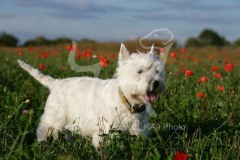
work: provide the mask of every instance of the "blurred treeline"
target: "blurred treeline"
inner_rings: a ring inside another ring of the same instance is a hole
[[[237,39],[233,42],[228,41],[225,37],[220,35],[215,31],[211,29],[205,29],[197,36],[199,37],[191,37],[186,40],[185,44],[182,44],[186,47],[206,47],[210,46],[223,47],[229,46],[236,47],[240,47],[240,38]],[[0,32],[0,46],[14,47],[18,46],[25,46],[23,47],[32,46],[46,46],[64,44],[70,44],[72,41],[72,39],[66,37],[62,37],[54,39],[47,39],[46,37],[42,36],[37,37],[26,41],[22,44],[20,45],[19,43],[19,39],[13,35],[9,33],[4,32]],[[159,46],[164,47],[162,42],[166,42],[166,40],[152,39],[153,40],[148,39],[150,40],[145,40],[144,43],[148,46],[152,43],[153,43],[157,46]],[[124,42],[125,43],[130,43],[130,47],[131,46],[138,48],[139,44],[139,39],[135,39],[135,40]],[[87,39],[83,39],[78,41],[78,42],[91,43],[100,43],[93,40]],[[180,45],[175,39],[174,41],[174,45],[175,47]],[[111,43],[119,43],[117,42],[108,42]]]

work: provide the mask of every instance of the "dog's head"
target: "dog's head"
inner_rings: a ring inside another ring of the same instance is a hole
[[[122,43],[119,53],[119,66],[117,69],[117,78],[119,86],[128,100],[131,99],[135,103],[140,103],[138,104],[146,103],[146,101],[151,102],[157,99],[158,95],[163,91],[165,87],[164,74],[164,64],[160,60],[158,55],[153,52],[153,45],[151,49],[148,53],[134,53],[130,54],[124,45]]]

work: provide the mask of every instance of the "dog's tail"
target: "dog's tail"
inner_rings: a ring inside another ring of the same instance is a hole
[[[27,64],[23,61],[19,59],[17,61],[19,65],[31,75],[38,81],[43,85],[48,88],[51,89],[53,85],[53,83],[57,80],[51,77],[52,76],[43,75],[42,72],[41,72],[35,68],[28,64]]]

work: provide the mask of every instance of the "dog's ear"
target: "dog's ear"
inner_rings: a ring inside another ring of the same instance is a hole
[[[129,53],[125,46],[122,44],[121,45],[119,53],[119,61],[124,61],[128,59],[129,57]]]

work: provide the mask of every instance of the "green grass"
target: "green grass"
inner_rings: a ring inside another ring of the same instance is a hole
[[[41,62],[47,67],[43,72],[57,78],[62,78],[76,76],[92,76],[92,73],[78,73],[71,70],[67,64],[68,52],[62,46],[56,48],[43,47],[34,51],[28,48],[23,49],[24,55],[20,57],[15,49],[0,48],[0,140],[0,159],[173,159],[177,151],[181,151],[189,154],[190,159],[240,159],[240,83],[240,50],[228,48],[220,50],[214,48],[196,49],[187,49],[187,53],[180,53],[179,49],[175,49],[178,59],[169,57],[166,66],[166,77],[167,87],[165,93],[152,105],[158,117],[150,117],[150,121],[152,125],[149,137],[141,137],[131,136],[121,132],[113,130],[111,134],[119,132],[115,138],[111,139],[111,135],[103,135],[104,140],[99,152],[91,146],[91,138],[83,138],[79,135],[74,135],[75,141],[72,143],[65,139],[65,131],[61,132],[58,140],[54,141],[50,138],[47,142],[37,143],[35,132],[47,98],[49,91],[42,86],[18,66],[16,62],[17,58],[21,58],[38,69]],[[112,78],[116,67],[116,59],[109,58],[110,63],[107,67],[102,69],[99,77],[105,79]],[[102,54],[107,55],[113,52],[116,53],[116,50],[103,51],[91,45],[93,54]],[[186,69],[194,70],[194,75],[190,77],[186,77],[181,71],[183,64]],[[212,65],[216,65],[223,77],[218,79],[213,76]],[[230,62],[234,64],[234,69],[230,72],[225,72],[223,68],[226,62]],[[87,59],[77,60],[80,65],[92,64],[98,60]],[[51,55],[46,59],[42,58],[36,59],[36,54],[41,54],[42,50],[47,52]],[[197,80],[204,75],[208,77],[208,83],[196,84]],[[204,92],[207,96],[202,99],[197,97],[197,92]],[[221,85],[225,87],[225,91],[221,92],[217,90],[217,85]],[[22,112],[25,109],[29,111],[24,116]],[[28,99],[30,99],[29,103],[24,102]],[[54,51],[59,54],[53,55]]]

